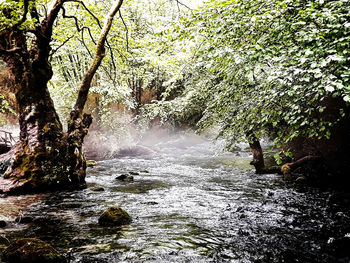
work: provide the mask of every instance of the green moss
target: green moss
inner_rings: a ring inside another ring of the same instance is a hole
[[[97,162],[93,160],[87,160],[86,162],[86,166],[89,167],[93,167],[97,165]]]
[[[109,208],[103,212],[98,220],[100,225],[105,226],[118,226],[123,225],[130,224],[132,220],[130,216],[126,211],[119,207],[111,207]]]
[[[23,238],[17,240],[9,245],[9,247],[4,251],[2,259],[6,262],[11,263],[37,262],[54,263],[59,263],[66,262],[65,258],[54,249],[51,245],[40,240],[35,238]]]

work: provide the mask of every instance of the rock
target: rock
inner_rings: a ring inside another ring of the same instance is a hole
[[[97,165],[97,162],[93,160],[87,160],[86,162],[86,166],[89,167],[93,167]]]
[[[49,244],[35,238],[21,238],[23,239],[18,239],[14,242],[9,245],[3,253],[2,260],[9,263],[34,263],[38,262],[53,263],[65,263],[66,261],[63,255],[62,255]]]
[[[0,228],[6,227],[7,223],[5,221],[1,220],[0,221]]]
[[[132,175],[139,175],[139,173],[138,172],[130,171],[129,174]]]
[[[149,171],[144,169],[139,171],[142,173],[149,173]]]
[[[128,174],[123,174],[115,178],[118,180],[123,181],[128,181],[130,182],[134,180],[133,176]]]
[[[97,186],[95,187],[94,187],[89,188],[93,191],[97,191],[97,192],[101,191],[105,191],[106,190],[102,187]]]
[[[126,211],[119,207],[111,207],[102,213],[98,220],[99,224],[103,226],[117,226],[130,224],[132,220],[128,213]]]

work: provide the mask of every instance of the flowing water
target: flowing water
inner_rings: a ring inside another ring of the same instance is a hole
[[[137,156],[101,161],[94,168],[88,168],[87,182],[88,188],[83,190],[17,197],[0,198],[0,220],[4,219],[9,224],[4,228],[0,228],[0,253],[7,245],[8,241],[20,237],[37,237],[50,243],[67,256],[70,262],[284,262],[350,262],[347,253],[333,245],[336,241],[348,238],[350,229],[346,228],[334,232],[338,225],[349,223],[347,212],[331,211],[327,202],[330,192],[326,192],[304,186],[297,186],[285,181],[278,175],[256,175],[249,164],[250,158],[249,152],[243,150],[232,153],[218,152],[220,145],[215,145],[210,141],[196,137],[177,136],[152,144],[153,152]],[[98,218],[102,211],[111,206],[122,206],[133,218],[131,225],[119,227],[102,227],[98,225]],[[116,180],[117,175],[137,171],[133,182],[124,182]],[[102,186],[105,191],[93,191],[93,186]]]

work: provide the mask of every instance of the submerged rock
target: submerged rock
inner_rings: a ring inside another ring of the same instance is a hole
[[[130,224],[132,220],[130,216],[126,211],[119,207],[111,207],[102,213],[98,220],[99,224],[103,226],[117,226]]]
[[[97,186],[89,188],[93,191],[97,191],[97,192],[101,191],[105,191],[106,190],[102,187]]]
[[[66,260],[63,255],[62,255],[49,244],[44,242],[41,240],[34,238],[23,238],[17,240],[9,245],[3,253],[2,260],[9,263],[34,263],[38,262],[53,263],[62,263],[66,262]]]
[[[115,178],[118,180],[123,181],[128,181],[130,182],[134,180],[134,177],[131,175],[127,174],[123,174]]]

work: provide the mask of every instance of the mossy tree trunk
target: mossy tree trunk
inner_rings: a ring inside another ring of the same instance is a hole
[[[82,114],[92,79],[104,56],[104,44],[114,16],[122,4],[121,0],[113,5],[113,12],[110,13],[97,45],[96,55],[89,70],[86,74],[80,89],[76,104],[70,115],[68,123],[68,131],[64,131],[47,88],[47,84],[53,74],[49,61],[50,45],[53,23],[66,0],[57,0],[46,18],[31,32],[35,35],[32,46],[27,48],[26,31],[18,29],[19,25],[0,32],[0,56],[7,65],[16,86],[16,97],[19,107],[20,141],[16,146],[16,150],[11,160],[10,166],[0,181],[0,192],[15,194],[61,188],[77,188],[85,185],[85,177],[86,163],[82,149],[84,138],[92,121],[91,115]],[[28,12],[35,19],[39,20],[34,4]],[[4,14],[10,17],[10,13],[5,10]],[[26,11],[21,19],[25,22]]]
[[[263,154],[262,147],[261,147],[259,139],[257,138],[253,135],[247,135],[248,138],[250,149],[253,155],[253,160],[249,163],[254,166],[257,174],[261,174],[264,173],[264,169],[265,167]]]

